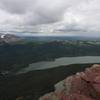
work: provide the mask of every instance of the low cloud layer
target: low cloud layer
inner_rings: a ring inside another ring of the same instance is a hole
[[[100,8],[99,3],[100,5],[100,0],[0,0],[0,31],[6,31],[4,30],[10,31],[14,31],[33,32],[49,34],[51,33],[60,34],[75,34],[75,35],[79,34],[83,35],[83,34],[87,35],[87,32],[89,36],[90,34],[91,33],[94,37],[94,32],[98,37],[98,34],[100,30]]]

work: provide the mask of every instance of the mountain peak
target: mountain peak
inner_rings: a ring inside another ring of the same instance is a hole
[[[21,40],[21,38],[15,35],[9,34],[4,34],[0,33],[0,43],[11,43],[16,42],[20,40]]]

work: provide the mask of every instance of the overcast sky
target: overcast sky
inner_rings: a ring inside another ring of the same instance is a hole
[[[100,0],[0,0],[0,31],[6,31],[23,32],[27,32],[24,34],[31,33],[43,34],[47,35],[52,34],[60,35],[64,34],[69,35],[75,35],[96,36],[100,36]]]

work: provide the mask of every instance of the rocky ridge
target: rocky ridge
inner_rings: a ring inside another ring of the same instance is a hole
[[[91,66],[93,67],[87,68],[86,68],[84,72],[77,73],[74,75],[68,77],[64,80],[60,82],[55,85],[55,91],[47,94],[42,97],[39,98],[39,100],[100,100],[100,65],[94,64],[96,65]]]
[[[15,35],[11,34],[6,34],[0,33],[0,43],[11,43],[16,42],[21,40],[21,38]]]

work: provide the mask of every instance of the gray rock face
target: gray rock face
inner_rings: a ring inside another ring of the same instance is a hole
[[[100,65],[96,65],[96,64],[94,65],[90,68],[85,69],[85,71],[84,72],[76,73],[77,74],[69,77],[68,77],[64,80],[55,85],[55,91],[51,93],[45,95],[38,100],[100,100]]]
[[[20,40],[21,40],[21,38],[15,35],[9,34],[0,34],[0,43],[9,43],[16,42]]]

